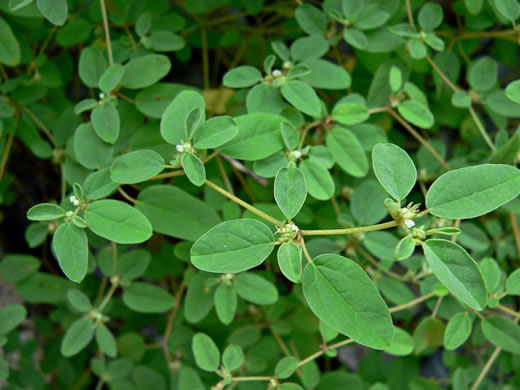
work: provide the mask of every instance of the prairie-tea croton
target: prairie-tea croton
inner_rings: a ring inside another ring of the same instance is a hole
[[[520,159],[519,0],[0,0],[0,198],[2,216],[0,289],[13,292],[0,301],[0,387],[8,389],[212,390],[403,390],[483,390],[520,388],[520,201]]]

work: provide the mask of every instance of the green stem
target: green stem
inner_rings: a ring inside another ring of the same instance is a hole
[[[500,303],[497,307],[501,310],[509,314],[518,318],[520,318],[520,313],[517,312],[509,308],[508,307],[501,304]]]
[[[471,388],[471,390],[476,390],[486,375],[492,365],[498,356],[501,350],[501,347],[497,347],[492,354],[481,371],[480,374],[475,382]]]
[[[386,229],[398,226],[398,221],[394,220],[395,221],[391,221],[374,225],[358,227],[354,228],[338,229],[318,230],[301,230],[303,236],[320,235],[337,235],[352,234],[368,232]]]
[[[104,0],[100,0],[101,11],[102,11],[104,29],[105,33],[105,38],[107,47],[109,62],[110,65],[114,64],[113,63],[113,57],[111,44],[107,13],[105,4]]]
[[[117,283],[113,283],[115,284],[112,284],[107,294],[102,302],[97,309],[100,313],[108,303],[116,290],[118,288],[118,284]]]
[[[284,224],[275,218],[270,216],[246,202],[237,197],[214,183],[206,179],[204,184],[206,184],[229,199],[240,205],[245,208],[257,215],[274,224],[280,226]]]

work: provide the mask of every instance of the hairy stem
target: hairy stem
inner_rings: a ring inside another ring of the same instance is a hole
[[[108,19],[106,8],[104,0],[100,0],[101,12],[102,12],[105,37],[107,47],[109,63],[111,66],[114,62],[113,61],[113,57],[111,44],[109,28]]]
[[[395,221],[391,221],[374,225],[342,229],[337,229],[315,230],[301,230],[303,236],[320,235],[340,235],[361,233],[380,230],[386,229],[398,226],[398,221],[394,220]]]
[[[252,212],[270,222],[274,224],[280,226],[284,224],[275,218],[265,213],[246,202],[237,197],[214,183],[206,179],[205,184],[209,186],[226,197],[231,200]]]

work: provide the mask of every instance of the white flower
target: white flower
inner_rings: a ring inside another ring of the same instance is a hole
[[[276,69],[272,71],[273,78],[274,77],[279,77],[283,74],[282,73],[280,70]]]
[[[291,68],[292,64],[290,61],[285,61],[283,64],[283,68],[286,69]]]
[[[179,152],[184,152],[185,148],[184,149],[184,145],[179,145],[181,144],[177,145],[176,146],[176,150]]]
[[[78,201],[77,199],[73,201],[73,203],[76,207],[77,206],[80,204],[79,199]]]
[[[105,94],[102,92],[100,93],[99,94],[99,99],[102,100],[105,98]]]
[[[405,225],[409,228],[413,228],[411,227],[415,226],[415,222],[412,220],[406,220],[404,221]]]
[[[291,229],[292,231],[296,231],[297,232],[298,231],[298,227],[294,224],[292,224]]]
[[[73,194],[69,199],[71,203],[73,203],[77,200],[75,196]]]

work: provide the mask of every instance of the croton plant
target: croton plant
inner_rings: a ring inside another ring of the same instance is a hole
[[[435,390],[520,389],[520,199],[520,158],[519,1],[507,0],[0,0],[0,198],[2,217],[0,276],[0,387],[7,389],[214,390]]]

